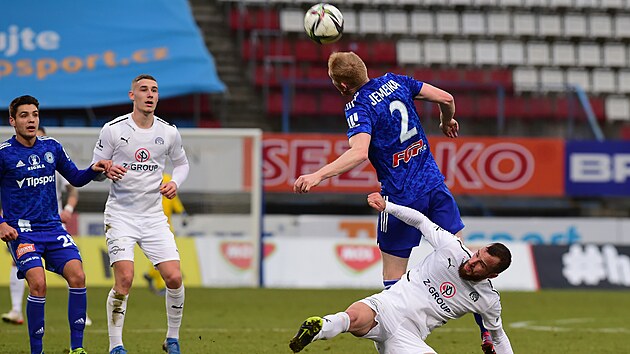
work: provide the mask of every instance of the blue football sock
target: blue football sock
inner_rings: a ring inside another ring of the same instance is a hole
[[[480,329],[480,331],[482,335],[482,340],[483,338],[483,333],[489,331],[484,327],[483,322],[481,315],[474,313],[474,318],[476,322]]]
[[[83,340],[85,325],[87,301],[86,288],[69,288],[68,307],[68,318],[70,326],[71,349],[75,349],[83,346]]]
[[[383,280],[384,289],[388,289],[396,283],[398,282],[398,279],[394,280]]]
[[[45,305],[45,297],[40,297],[29,295],[27,298],[27,304],[26,309],[28,328],[30,341],[31,353],[37,354],[41,354],[43,350],[44,323]]]

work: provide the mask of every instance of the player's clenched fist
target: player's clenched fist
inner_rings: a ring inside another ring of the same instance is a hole
[[[376,192],[375,192],[368,195],[367,200],[369,205],[380,212],[384,211],[386,204],[386,203],[383,197],[382,197],[380,193]]]
[[[320,176],[314,173],[312,174],[302,175],[295,181],[294,186],[294,192],[299,194],[308,193],[312,187],[317,186],[322,180]]]
[[[18,235],[17,231],[12,227],[5,222],[4,222],[0,224],[0,239],[5,242],[13,241],[13,240],[17,239]]]

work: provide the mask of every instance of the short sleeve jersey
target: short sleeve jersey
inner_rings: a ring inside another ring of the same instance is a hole
[[[94,150],[94,160],[105,159],[111,159],[115,165],[120,165],[126,168],[127,172],[121,180],[112,183],[104,212],[111,217],[127,217],[139,214],[146,215],[156,215],[163,214],[161,199],[159,188],[162,182],[162,177],[167,157],[174,163],[188,162],[183,146],[180,134],[175,126],[155,116],[153,125],[147,129],[139,128],[131,117],[130,113],[106,123],[102,129]]]
[[[372,79],[358,90],[352,101],[345,105],[345,113],[348,126],[347,136],[349,138],[359,133],[366,133],[372,135],[368,156],[377,173],[381,186],[383,195],[389,196],[391,201],[401,204],[409,204],[440,184],[444,179],[430,151],[427,138],[420,123],[420,119],[415,107],[414,100],[421,90],[423,83],[410,77],[388,73],[386,75]]]
[[[44,136],[37,139],[32,147],[27,147],[18,142],[14,136],[0,145],[0,188],[4,217],[8,224],[18,230],[38,231],[51,229],[60,225],[56,186],[56,169],[63,176],[77,171],[77,167],[71,160],[59,142],[53,138]]]

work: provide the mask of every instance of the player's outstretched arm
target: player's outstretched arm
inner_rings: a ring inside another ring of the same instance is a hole
[[[3,221],[0,225],[0,239],[5,242],[13,241],[13,240],[17,239],[18,235],[17,231],[7,223]]]
[[[377,192],[369,194],[368,199],[368,204],[375,209],[379,211],[384,211],[394,216],[405,223],[418,229],[422,232],[426,239],[434,248],[438,248],[441,243],[447,240],[457,239],[454,235],[438,226],[420,212],[405,206],[401,206],[389,201],[385,201],[383,197]]]
[[[111,160],[100,160],[91,165],[91,169],[96,172],[104,172],[108,170],[112,167],[113,164]]]
[[[104,172],[105,176],[114,182],[119,180],[123,178],[127,171],[127,169],[119,165],[112,165],[109,169]]]
[[[454,119],[455,109],[455,105],[453,96],[450,93],[424,82],[423,85],[419,93],[416,98],[436,103],[439,105],[440,113],[440,128],[447,137],[454,138],[458,136],[459,126],[458,122]]]
[[[507,335],[502,328],[495,330],[490,330],[492,337],[493,342],[495,351],[498,354],[513,354],[513,350],[509,339]]]
[[[294,183],[294,192],[299,194],[308,193],[310,189],[316,186],[324,180],[348,171],[362,163],[368,159],[368,152],[371,139],[370,135],[366,133],[360,133],[351,137],[349,140],[350,149],[346,151],[334,161],[326,165],[314,173],[299,176]]]

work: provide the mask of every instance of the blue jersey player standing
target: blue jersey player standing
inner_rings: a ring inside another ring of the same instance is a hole
[[[415,99],[437,103],[440,110],[440,128],[447,137],[454,138],[458,136],[460,124],[454,119],[455,107],[453,96],[445,91],[411,77],[389,73],[380,77],[369,79],[367,69],[361,58],[353,52],[337,52],[330,55],[328,62],[328,72],[334,86],[344,95],[353,98],[345,107],[345,114],[348,126],[349,149],[335,160],[311,174],[299,176],[294,185],[294,193],[307,193],[324,180],[348,171],[368,159],[376,170],[382,193],[386,200],[418,210],[443,228],[459,237],[464,226],[458,208],[430,151],[427,137],[424,132],[414,103]],[[378,241],[383,261],[383,282],[386,289],[396,283],[406,271],[412,248],[419,245],[422,235],[419,230],[382,211],[379,216]],[[482,350],[487,353],[494,353],[490,334],[483,326],[480,316],[475,315],[482,333]]]
[[[26,310],[31,353],[43,353],[44,313],[46,282],[42,259],[44,259],[47,269],[63,276],[69,284],[68,317],[70,326],[71,354],[86,353],[83,347],[83,335],[85,324],[87,300],[84,272],[79,251],[72,238],[62,226],[59,215],[56,192],[55,171],[59,171],[71,184],[78,187],[87,184],[100,173],[111,167],[111,160],[101,160],[84,170],[79,170],[70,159],[58,141],[48,137],[37,137],[39,119],[38,100],[31,96],[20,96],[13,100],[9,107],[9,120],[15,131],[15,135],[0,145],[0,191],[4,215],[0,219],[0,239],[6,243],[18,268],[18,278],[26,278],[29,288]]]

